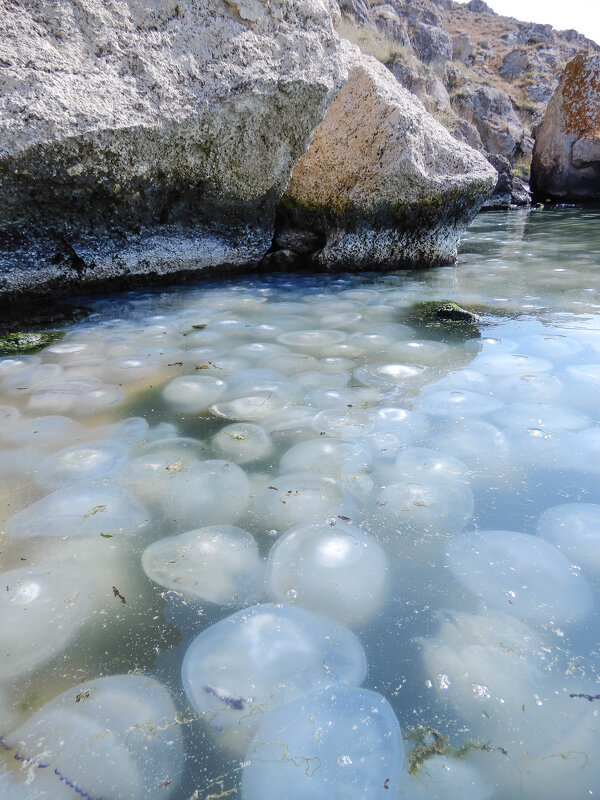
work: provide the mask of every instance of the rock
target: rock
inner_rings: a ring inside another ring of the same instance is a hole
[[[515,49],[506,54],[503,59],[499,71],[501,75],[509,80],[514,80],[522,76],[529,65],[529,57],[527,51],[520,49]]]
[[[370,18],[377,28],[388,37],[402,45],[410,47],[410,38],[406,27],[394,8],[388,4],[376,6],[370,10]]]
[[[482,0],[471,0],[467,5],[468,10],[475,13],[488,14],[492,15],[497,16],[495,12]]]
[[[531,23],[524,28],[524,36],[525,34],[527,44],[541,44],[539,43],[552,44],[555,42],[555,33],[553,28],[550,24]]]
[[[452,59],[455,61],[459,61],[466,65],[470,64],[472,62],[472,58],[475,48],[471,41],[469,35],[465,33],[462,33],[457,36],[453,37],[453,48]]]
[[[338,0],[339,6],[342,13],[352,18],[361,25],[372,25],[370,17],[370,12],[368,4],[363,0]]]
[[[453,42],[452,38],[443,28],[419,22],[415,22],[410,27],[409,34],[411,43],[415,52],[420,60],[427,65],[441,65],[453,58]]]
[[[566,66],[557,89],[549,103],[545,116],[537,134],[533,155],[531,174],[534,199],[565,202],[600,201],[600,55],[589,56],[581,52],[570,60]]]
[[[422,104],[398,84],[389,71],[373,58],[364,56],[355,48],[346,43],[343,53],[350,77],[330,107],[324,120],[317,128],[308,151],[296,164],[278,213],[278,238],[288,229],[322,235],[326,243],[311,256],[314,264],[330,268],[421,266],[449,263],[455,260],[457,242],[461,232],[477,212],[496,182],[496,173],[485,159],[469,147],[458,142],[426,112]]]
[[[481,137],[484,148],[488,151],[503,155],[509,159],[517,157],[520,152],[520,146],[524,133],[523,126],[513,107],[509,96],[501,90],[493,87],[485,86],[474,87],[466,84],[453,98],[453,107],[458,114],[476,127]]]
[[[0,335],[0,356],[29,354],[34,353],[58,341],[64,337],[65,331],[47,331],[17,332]]]
[[[544,82],[538,81],[527,86],[526,91],[533,101],[539,103],[546,105],[552,96],[553,92],[552,86]]]
[[[432,71],[425,67],[420,70],[415,67],[411,67],[397,60],[392,67],[392,73],[401,85],[421,100],[429,113],[436,114],[443,112],[451,112],[450,98],[440,78]]]
[[[465,143],[477,150],[482,150],[483,146],[480,135],[475,126],[463,119],[457,117],[453,123],[452,130],[452,134],[457,140]]]
[[[531,204],[531,195],[526,185],[514,175],[509,160],[498,154],[487,153],[486,157],[498,173],[498,180],[491,196],[484,204],[483,210],[501,210],[525,206]]]
[[[256,264],[271,244],[276,204],[292,169],[345,77],[327,0],[207,0],[177,4],[171,0],[103,2],[99,0],[13,0],[0,16],[3,91],[0,100],[0,240],[1,296],[71,291],[121,277],[150,276],[184,270]]]

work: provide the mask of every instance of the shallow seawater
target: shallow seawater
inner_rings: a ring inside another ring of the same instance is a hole
[[[0,796],[14,800],[69,798],[301,800],[306,799],[547,800],[596,796],[600,791],[600,656],[597,638],[600,580],[600,212],[568,210],[481,215],[464,238],[458,265],[424,272],[350,275],[280,275],[232,279],[86,299],[93,313],[67,329],[65,338],[35,355],[0,359],[0,605]],[[448,298],[481,314],[480,326],[425,324],[414,315],[414,303]]]

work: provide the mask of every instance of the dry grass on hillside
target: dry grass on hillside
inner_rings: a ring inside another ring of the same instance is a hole
[[[357,26],[344,19],[337,25],[336,30],[339,36],[358,46],[362,53],[372,56],[390,68],[395,61],[400,61],[409,66],[417,66],[419,63],[410,48],[402,45],[375,29],[365,26]]]

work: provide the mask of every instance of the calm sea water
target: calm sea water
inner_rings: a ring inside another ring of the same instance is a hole
[[[64,340],[31,357],[0,359],[0,511],[1,525],[0,730],[4,751],[0,774],[3,798],[242,798],[249,800],[388,798],[486,800],[585,798],[600,793],[600,666],[597,634],[600,562],[600,212],[560,210],[480,215],[464,238],[457,266],[392,274],[259,276],[85,299],[91,316],[67,329]],[[447,298],[481,315],[477,326],[423,323],[414,304]]]

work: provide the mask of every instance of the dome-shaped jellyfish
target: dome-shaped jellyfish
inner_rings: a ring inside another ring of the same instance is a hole
[[[503,403],[488,395],[461,389],[450,389],[438,391],[429,391],[421,394],[414,404],[415,409],[430,416],[457,419],[467,417],[471,418],[485,415],[501,407]]]
[[[286,346],[299,349],[303,352],[318,356],[325,356],[331,354],[331,349],[345,341],[347,337],[347,333],[339,330],[330,329],[318,330],[315,329],[311,330],[296,330],[284,333],[277,336],[277,341]]]
[[[4,405],[0,405],[0,431],[13,426],[20,416],[20,412],[16,407]]]
[[[382,800],[401,796],[398,792],[402,781],[403,745],[400,729],[392,708],[385,698],[373,691],[344,687],[334,687],[310,696],[298,699],[273,714],[252,740],[247,750],[242,777],[242,800]]]
[[[538,529],[540,537],[557,547],[571,562],[596,575],[600,574],[600,505],[588,503],[569,503],[552,507],[543,512],[538,521]]]
[[[325,522],[293,528],[275,543],[269,555],[269,580],[272,593],[279,600],[324,613],[352,626],[360,624],[374,615],[381,607],[385,599],[387,568],[387,558],[380,546],[356,528],[337,520],[332,520],[335,524]]]
[[[372,459],[369,449],[357,442],[349,442],[326,438],[317,438],[304,441],[294,445],[283,454],[280,463],[281,473],[313,472],[332,477],[337,479],[365,471],[370,466]]]
[[[228,385],[221,379],[206,375],[194,375],[192,376],[183,376],[175,378],[169,382],[163,391],[163,400],[176,411],[183,412],[199,412],[204,411],[222,396]]]
[[[90,415],[119,404],[125,396],[123,389],[115,385],[105,384],[95,378],[66,378],[62,380],[45,383],[30,395],[28,402],[28,409],[37,413],[42,412],[59,414],[72,413],[79,415]]]
[[[246,395],[239,396],[232,400],[216,403],[210,406],[209,411],[215,416],[227,419],[244,421],[259,422],[266,419],[299,400],[298,392],[287,384],[264,389],[260,388]]]
[[[90,610],[90,603],[84,579],[80,572],[71,566],[53,564],[48,566],[24,567],[11,570],[0,574],[1,587],[0,602],[2,622],[0,629],[0,680],[11,680],[23,675],[63,650],[81,628]]]
[[[347,685],[358,686],[366,675],[366,658],[361,644],[351,631],[338,623],[300,608],[270,604],[259,604],[240,611],[208,628],[197,636],[186,653],[182,668],[183,685],[192,706],[216,729],[234,729],[241,735],[243,747],[253,731],[266,722],[274,711],[297,698],[331,686]]]
[[[436,444],[446,453],[451,453],[466,464],[474,477],[497,478],[506,472],[509,466],[510,446],[508,439],[500,429],[488,422],[476,419],[463,419],[453,422],[451,426],[435,434]]]
[[[394,478],[398,481],[406,481],[420,483],[430,483],[434,485],[440,485],[445,482],[466,484],[469,480],[470,474],[466,464],[458,459],[425,447],[411,447],[400,453],[396,459],[393,471]]]
[[[256,593],[260,586],[263,575],[263,563],[259,556],[258,548],[251,534],[239,528],[228,525],[214,525],[163,538],[151,544],[143,553],[142,565],[148,577],[162,586],[182,593],[189,597],[222,605],[248,602]]]
[[[5,393],[11,396],[17,396],[28,395],[40,387],[49,382],[58,378],[62,372],[62,367],[58,364],[43,363],[43,364],[36,363],[30,366],[26,366],[17,370],[9,372],[1,381],[2,388]]]
[[[223,428],[213,436],[211,442],[214,449],[225,458],[230,458],[238,464],[243,464],[263,458],[272,451],[272,443],[270,438],[263,428],[252,423],[234,423]]]
[[[100,440],[87,442],[63,449],[46,457],[38,466],[35,473],[35,479],[38,484],[51,488],[56,488],[71,484],[89,481],[97,481],[112,475],[123,466],[129,453],[129,446],[119,441],[105,441]]]
[[[509,531],[485,530],[462,535],[454,539],[448,547],[448,564],[452,573],[466,589],[480,599],[486,607],[512,615],[521,619],[539,623],[553,622],[559,624],[578,621],[585,618],[592,610],[592,594],[587,582],[562,554],[552,544],[532,535]]]
[[[141,532],[147,528],[149,521],[149,516],[145,508],[127,491],[111,485],[97,485],[84,483],[59,489],[47,495],[16,514],[7,521],[6,530],[11,536],[28,537],[80,537],[102,535],[106,537],[131,535]]]
[[[51,415],[33,418],[20,418],[15,425],[4,430],[1,437],[11,444],[17,445],[21,447],[34,446],[47,451],[52,451],[64,446],[68,443],[74,442],[85,438],[85,428],[79,423],[67,417],[58,415]]]
[[[253,515],[266,530],[274,529],[281,531],[303,523],[320,522],[332,516],[340,515],[349,516],[354,505],[338,482],[331,478],[318,474],[304,472],[277,476],[270,479],[267,485],[256,492],[252,506]]]
[[[4,736],[3,745],[23,765],[23,769],[6,779],[3,787],[11,798],[25,800],[35,795],[37,785],[41,785],[48,793],[39,797],[101,798],[105,800],[159,800],[170,797],[177,789],[183,769],[182,736],[177,722],[175,705],[166,689],[155,680],[145,676],[131,674],[99,678],[78,685],[64,692],[45,705],[16,730]]]

